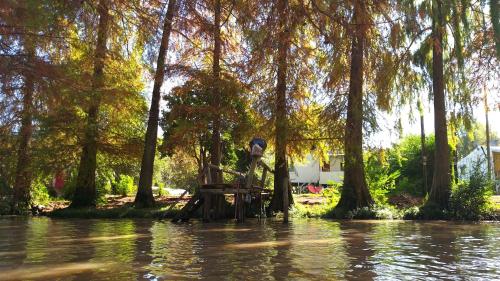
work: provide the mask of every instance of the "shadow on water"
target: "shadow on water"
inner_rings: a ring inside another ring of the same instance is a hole
[[[29,220],[22,218],[11,218],[13,219],[3,220],[0,229],[0,260],[4,261],[2,263],[2,267],[11,268],[16,268],[23,264],[26,257],[26,244],[27,240],[26,237],[29,226]]]
[[[151,254],[152,246],[152,235],[151,230],[154,222],[150,220],[138,220],[134,222],[134,227],[136,230],[136,235],[134,251],[133,260],[132,265],[135,270],[136,280],[148,280],[153,279],[157,276],[152,275],[144,266],[152,263],[153,259]]]

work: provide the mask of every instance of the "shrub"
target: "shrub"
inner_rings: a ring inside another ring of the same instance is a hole
[[[379,205],[374,205],[376,206],[358,208],[352,211],[347,212],[346,218],[351,219],[387,219],[389,220],[401,218],[402,216],[401,214],[396,208],[387,206]]]
[[[129,194],[133,193],[137,190],[134,181],[133,177],[126,175],[120,175],[119,177],[119,181],[117,182],[115,186],[115,190],[116,194],[124,196],[126,196]]]
[[[48,187],[39,180],[35,180],[33,183],[31,192],[32,204],[37,205],[44,205],[50,202],[50,197]]]
[[[417,219],[419,218],[419,214],[420,210],[419,207],[415,206],[408,208],[403,211],[403,219],[408,220],[412,220]]]
[[[492,194],[492,182],[482,170],[480,164],[476,164],[468,180],[460,182],[452,191],[449,210],[452,217],[461,220],[479,220],[488,215],[491,211],[490,201],[489,199]]]
[[[341,185],[339,184],[334,184],[326,188],[324,188],[321,192],[321,196],[326,198],[327,204],[330,205],[336,205],[340,199],[340,195]]]

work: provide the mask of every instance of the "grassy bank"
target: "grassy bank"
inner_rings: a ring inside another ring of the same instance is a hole
[[[362,208],[348,212],[343,217],[339,217],[335,210],[338,200],[334,198],[326,198],[319,195],[307,194],[295,196],[295,204],[292,208],[291,213],[291,217],[302,218],[317,218],[338,219],[340,218],[355,219],[436,219],[441,215],[441,219],[452,220],[471,220],[466,218],[458,218],[450,213],[437,214],[434,216],[420,204],[414,204],[419,200],[413,200],[414,203],[393,205],[389,204],[377,205],[371,208]],[[500,195],[490,196],[486,209],[481,215],[479,220],[500,220]]]
[[[58,218],[108,218],[112,219],[127,218],[173,218],[177,214],[179,210],[178,208],[167,211],[168,207],[160,207],[137,209],[132,206],[124,206],[110,209],[90,208],[70,208],[58,209],[45,214],[49,217]]]
[[[68,208],[69,201],[65,203],[57,202],[56,206],[49,210],[42,213],[42,215],[57,218],[108,218],[112,219],[127,218],[172,218],[177,214],[186,201],[179,202],[174,208],[168,210],[176,198],[170,197],[157,198],[157,205],[152,208],[138,209],[134,208],[132,202],[134,197],[109,197],[105,203],[100,205],[95,208]],[[291,217],[296,218],[317,218],[334,219],[339,218],[334,209],[337,203],[338,198],[312,194],[303,194],[301,195],[294,195],[294,204],[290,213]],[[351,219],[422,219],[419,214],[421,206],[408,204],[396,206],[387,204],[388,205],[379,205],[372,208],[361,208],[347,213],[344,218]],[[482,219],[493,220],[498,220],[500,217],[500,196],[491,196],[491,212]]]
[[[93,208],[69,208],[69,201],[62,204],[60,203],[54,206],[49,205],[46,210],[42,210],[41,215],[57,218],[108,218],[112,219],[127,218],[173,218],[184,204],[185,200],[180,202],[170,209],[170,206],[174,203],[177,198],[175,197],[157,197],[155,206],[151,208],[146,208],[138,209],[133,206],[133,197],[113,196],[107,196],[104,202]]]

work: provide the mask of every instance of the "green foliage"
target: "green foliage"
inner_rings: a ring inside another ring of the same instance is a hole
[[[59,218],[76,218],[87,219],[106,218],[110,219],[133,218],[155,218],[159,219],[166,218],[172,218],[177,215],[180,209],[179,205],[167,212],[168,207],[145,208],[137,209],[131,206],[125,206],[117,208],[104,209],[94,208],[68,208],[55,210],[47,215],[50,217]]]
[[[482,170],[480,165],[478,162],[473,170],[468,180],[460,182],[452,191],[449,208],[450,210],[450,214],[454,219],[465,220],[480,220],[489,214],[492,209],[489,198],[490,198],[493,192],[493,188],[492,182]]]
[[[402,139],[400,143],[388,149],[382,149],[369,151],[365,153],[365,172],[371,194],[377,205],[387,205],[388,196],[405,193],[414,196],[425,196],[424,185],[420,136],[415,135],[411,135]],[[430,186],[432,182],[433,163],[434,155],[434,137],[426,137],[425,145],[427,162],[427,185]]]
[[[51,197],[50,197],[48,188],[40,179],[36,180],[32,183],[31,197],[32,199],[32,204],[37,205],[44,205],[51,201]]]
[[[295,203],[292,207],[290,214],[292,217],[301,218],[332,218],[333,211],[338,202],[340,198],[340,185],[335,185],[327,188],[324,188],[320,194],[307,194],[307,196],[312,197],[320,197],[325,198],[325,203],[321,204],[315,204],[311,205],[305,204]],[[294,201],[298,201],[295,198]]]
[[[396,188],[393,193],[405,192],[412,195],[421,196],[425,195],[424,189],[423,166],[422,168],[421,141],[420,136],[415,135],[411,135],[406,137],[397,145],[389,151],[388,159],[390,167],[389,171],[394,172],[399,171],[400,175],[396,182]],[[425,144],[427,164],[427,184],[429,188],[432,183],[434,160],[434,136],[427,136]]]
[[[324,188],[321,192],[321,196],[325,198],[326,198],[327,204],[331,206],[332,205],[336,205],[340,199],[341,189],[341,184],[339,183],[331,185],[327,188]]]
[[[364,156],[368,159],[365,160],[365,167],[366,177],[371,195],[377,204],[383,205],[387,203],[387,195],[391,192],[396,189],[396,182],[400,175],[400,171],[396,170],[391,172],[390,167],[386,159],[384,150],[380,150],[377,152],[369,152]]]
[[[420,209],[419,207],[415,206],[408,208],[404,210],[403,211],[403,219],[411,220],[416,219],[419,217]]]
[[[350,211],[346,214],[346,218],[351,219],[397,219],[403,217],[400,211],[393,207],[387,206],[376,205],[372,207],[368,207],[358,208],[352,211]]]
[[[115,184],[114,189],[114,194],[125,196],[130,195],[136,192],[137,191],[137,187],[134,183],[134,178],[130,176],[126,175],[121,175],[120,174],[119,179]]]
[[[181,152],[180,152],[165,158],[161,160],[165,162],[162,165],[162,180],[166,185],[166,187],[184,189],[188,190],[192,193],[198,184],[197,175],[198,175],[198,171],[196,162],[190,157]]]
[[[237,80],[229,76],[223,77],[218,81],[221,98],[220,111],[215,112],[211,106],[213,78],[211,74],[202,71],[195,73],[182,85],[173,89],[170,95],[164,96],[169,110],[163,112],[163,116],[160,125],[164,131],[164,140],[161,147],[162,153],[167,155],[182,152],[195,157],[199,157],[199,149],[207,151],[210,146],[211,137],[210,132],[211,120],[214,120],[216,113],[221,119],[223,136],[223,140],[226,148],[234,144],[246,143],[252,130],[252,111],[249,105],[243,85]],[[231,150],[224,149],[224,155]]]

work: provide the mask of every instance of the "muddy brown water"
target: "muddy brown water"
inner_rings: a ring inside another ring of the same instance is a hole
[[[244,224],[224,223],[203,224],[198,222],[176,225],[166,221],[144,220],[82,220],[38,218],[1,218],[0,223],[0,280],[348,280],[500,280],[500,223],[417,222],[411,221],[356,221],[294,220],[287,226],[278,221],[250,221]]]

